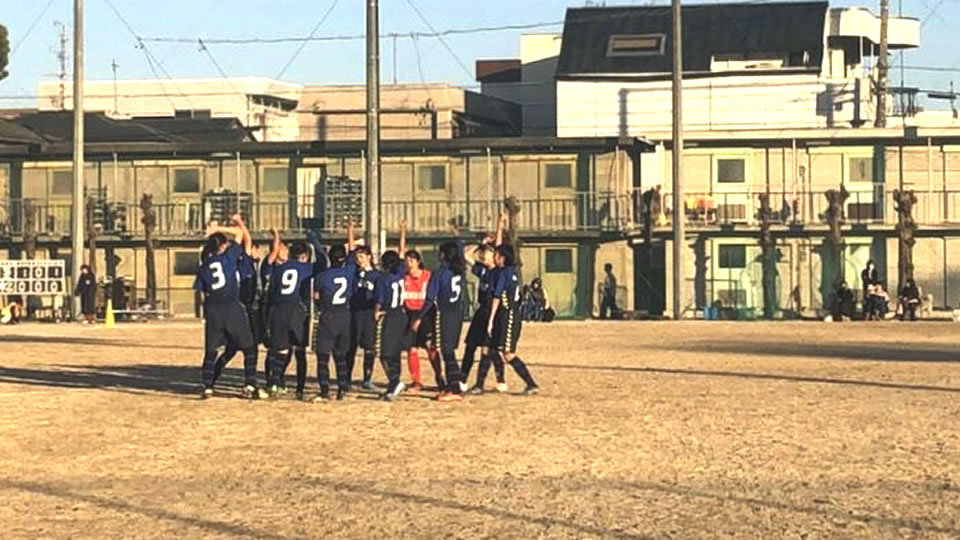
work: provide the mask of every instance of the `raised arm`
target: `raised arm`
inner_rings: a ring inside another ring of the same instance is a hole
[[[407,240],[407,230],[408,224],[406,220],[402,219],[399,223],[400,232],[399,251],[399,255],[402,259],[405,257]]]
[[[238,237],[237,241],[241,243],[245,253],[249,256],[251,256],[253,247],[251,235],[240,214],[236,213],[232,218],[232,219],[242,231],[242,239]]]
[[[273,237],[270,254],[268,256],[267,260],[268,264],[274,264],[279,256],[281,247],[281,242],[279,233],[276,228],[272,228],[271,231]]]
[[[347,231],[348,240],[347,241],[347,248],[348,252],[352,252],[355,247],[355,225],[354,221],[352,217],[348,218]]]
[[[218,225],[214,220],[208,224],[204,236],[209,237],[215,234],[219,233],[227,235],[239,242],[243,242],[244,229],[241,227],[233,227]]]
[[[506,211],[502,211],[498,219],[495,238],[495,246],[499,247],[503,243],[503,239],[504,231],[508,222],[508,215]]]

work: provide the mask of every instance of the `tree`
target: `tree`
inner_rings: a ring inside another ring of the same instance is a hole
[[[141,221],[144,227],[146,250],[146,269],[147,277],[146,294],[148,303],[155,308],[157,295],[155,252],[155,248],[153,235],[155,230],[157,221],[156,214],[153,203],[153,197],[149,194],[144,194],[139,205],[142,211],[142,217]]]
[[[6,69],[9,61],[10,48],[7,28],[0,23],[0,80],[5,79],[9,74]]]
[[[521,208],[519,203],[513,195],[504,200],[504,206],[508,214],[508,227],[506,231],[506,235],[505,242],[509,244],[514,248],[516,259],[516,265],[518,276],[522,276],[522,263],[520,253],[521,241],[518,234],[519,216]]]
[[[825,213],[825,218],[829,227],[829,232],[827,236],[827,243],[830,250],[831,259],[836,263],[836,271],[835,275],[831,276],[833,283],[828,284],[832,287],[839,283],[843,278],[842,252],[843,246],[842,229],[844,204],[850,195],[842,184],[839,190],[833,189],[825,191],[825,196],[828,202],[828,207]]]
[[[895,205],[895,209],[898,215],[898,223],[896,227],[899,240],[898,290],[902,289],[906,281],[914,278],[913,247],[916,242],[914,235],[917,226],[912,214],[917,198],[912,190],[895,190],[893,194]]]
[[[31,199],[23,199],[22,205],[22,209],[24,248],[25,255],[27,260],[33,260],[36,256],[38,229],[37,224],[37,210]]]

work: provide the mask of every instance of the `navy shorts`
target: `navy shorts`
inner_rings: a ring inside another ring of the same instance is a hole
[[[205,350],[210,351],[225,346],[232,346],[239,350],[254,348],[255,344],[246,311],[239,301],[211,304],[204,306],[204,324]]]
[[[516,310],[507,310],[499,309],[494,323],[493,332],[491,336],[491,344],[497,351],[504,352],[515,353],[516,351],[522,328],[522,318]]]
[[[338,356],[342,356],[348,353],[350,344],[351,313],[344,309],[343,311],[335,311],[321,312],[317,318],[314,330],[314,350],[319,354],[324,355],[332,353]]]
[[[485,347],[489,346],[490,338],[487,333],[487,328],[489,320],[489,311],[485,308],[480,308],[474,314],[467,332],[465,344],[469,346],[480,347]]]
[[[271,350],[286,350],[292,346],[305,347],[307,343],[307,337],[305,333],[305,324],[307,316],[303,307],[298,301],[271,306],[269,314],[270,346]]]
[[[388,310],[377,324],[376,333],[376,349],[379,356],[383,358],[398,357],[401,352],[410,348],[411,344],[411,334],[408,330],[408,319],[404,310]]]
[[[442,353],[456,351],[459,344],[463,326],[463,319],[462,312],[458,310],[454,311],[446,311],[438,310],[435,322],[435,334],[436,344]]]
[[[366,351],[374,350],[376,343],[376,323],[374,310],[361,310],[352,312],[351,319],[351,348],[356,347],[362,348]]]
[[[416,335],[412,335],[408,338],[412,346],[423,348],[427,348],[429,344],[435,344],[435,318],[436,308],[430,310],[426,316],[422,320]],[[417,318],[418,310],[407,310],[408,320],[411,322]]]

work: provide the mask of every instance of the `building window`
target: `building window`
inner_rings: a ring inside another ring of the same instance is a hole
[[[173,193],[199,193],[200,189],[200,169],[176,169],[174,172],[174,178]]]
[[[746,179],[745,176],[745,166],[746,160],[742,158],[729,159],[729,158],[717,159],[717,183],[744,183]]]
[[[420,190],[442,190],[446,189],[446,176],[447,170],[445,165],[424,165],[418,167],[418,181]]]
[[[622,34],[620,35],[612,35],[609,39],[607,53],[608,57],[658,56],[664,54],[665,36],[661,34]]]
[[[785,67],[788,60],[787,55],[780,54],[760,53],[751,53],[747,54],[737,53],[725,54],[714,55],[711,59],[711,71],[717,72],[730,71],[757,70],[779,70]]]
[[[746,267],[746,245],[720,245],[718,248],[718,266],[722,269],[741,269]]]
[[[196,275],[200,260],[198,252],[190,251],[178,251],[174,253],[174,264],[173,273],[177,276],[192,276]]]
[[[573,165],[569,163],[549,163],[544,166],[545,188],[573,188]]]
[[[51,195],[71,195],[73,186],[73,172],[68,170],[66,171],[54,171],[52,176]]]
[[[545,273],[573,273],[573,249],[545,249]]]
[[[262,190],[266,193],[288,193],[288,169],[281,167],[269,167],[263,169],[263,175]]]
[[[853,157],[849,159],[849,183],[871,183],[874,181],[873,174],[873,158],[869,157]]]

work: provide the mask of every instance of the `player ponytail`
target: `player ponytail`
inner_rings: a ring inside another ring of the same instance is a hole
[[[336,268],[344,266],[347,258],[346,248],[341,245],[334,245],[329,248],[328,256],[330,260],[331,267]]]
[[[458,243],[449,241],[440,245],[438,250],[440,260],[447,263],[455,274],[463,274],[465,271],[465,265],[460,247]]]
[[[393,250],[388,250],[381,255],[381,266],[384,272],[395,273],[400,266],[402,262],[398,253]]]
[[[502,244],[496,248],[498,253],[504,260],[504,266],[507,267],[511,266],[515,266],[516,262],[516,256],[515,251],[512,245],[508,244]]]

